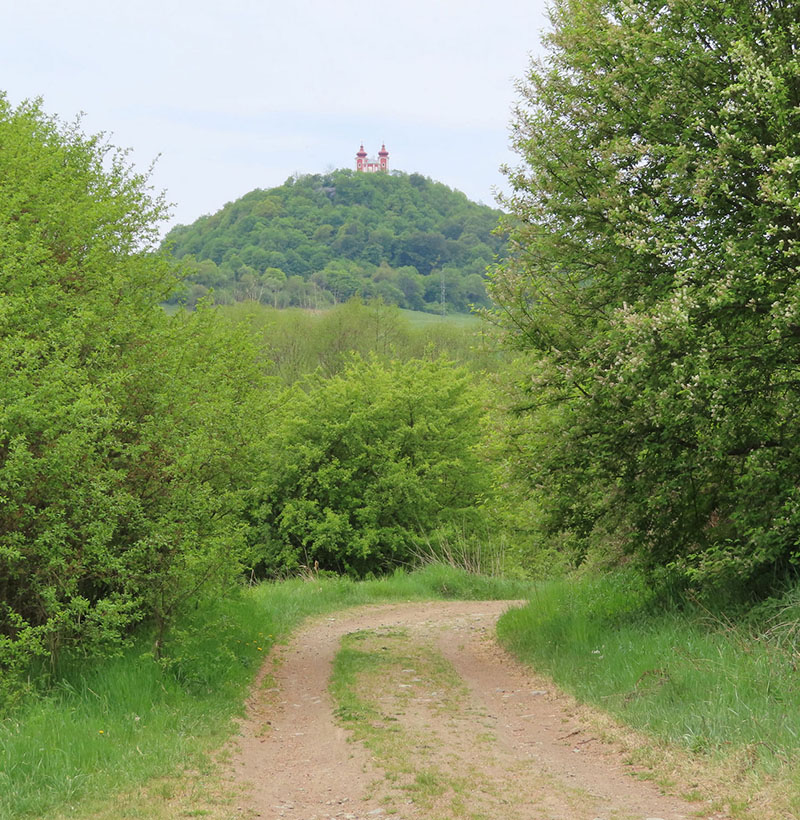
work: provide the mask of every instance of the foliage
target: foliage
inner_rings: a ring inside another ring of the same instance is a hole
[[[289,386],[319,369],[326,376],[338,374],[348,363],[354,352],[364,357],[375,356],[383,361],[443,356],[476,373],[492,370],[504,357],[504,352],[497,349],[477,316],[466,314],[435,315],[401,310],[378,299],[366,303],[354,298],[324,311],[310,311],[297,308],[277,309],[250,301],[219,307],[219,315],[234,323],[243,323],[254,334],[266,360],[264,366],[267,372]]]
[[[289,390],[283,399],[280,423],[275,426],[268,446],[267,471],[254,489],[252,538],[261,571],[271,574],[304,565],[361,575],[384,570],[409,559],[420,535],[450,524],[470,526],[481,522],[479,505],[488,489],[478,449],[484,398],[467,372],[442,359],[413,359],[404,363],[354,357],[344,371],[328,378],[313,377],[300,389]]]
[[[537,358],[515,380],[518,406],[527,410],[517,430],[526,445],[517,452],[518,474],[527,470],[535,493],[549,501],[548,532],[565,534],[578,555],[608,539],[634,553],[650,568],[725,596],[767,590],[796,566],[800,526],[796,472],[800,449],[796,363],[800,352],[797,191],[800,168],[800,60],[796,48],[800,30],[794,4],[724,0],[707,3],[604,0],[561,0],[554,5],[546,61],[531,65],[514,125],[514,144],[526,164],[510,172],[513,260],[495,271],[491,288],[510,341]]]
[[[171,264],[154,252],[157,220],[163,216],[163,204],[150,196],[146,178],[131,171],[120,152],[45,115],[35,102],[12,109],[0,95],[0,548],[0,667],[6,687],[36,654],[55,658],[63,646],[79,643],[86,653],[116,648],[131,626],[143,619],[156,620],[163,632],[176,613],[202,586],[236,572],[236,483],[248,463],[241,446],[253,430],[244,394],[262,382],[253,347],[241,332],[219,325],[208,311],[168,319],[158,305],[177,283]]]
[[[212,288],[218,302],[248,299],[279,307],[296,306],[318,308],[350,299],[355,294],[416,310],[440,309],[443,283],[447,308],[456,311],[468,311],[471,304],[486,304],[484,270],[503,249],[503,241],[492,235],[500,212],[469,201],[464,194],[414,174],[365,174],[341,169],[329,174],[292,177],[281,186],[267,190],[256,189],[214,214],[172,230],[164,241],[177,258],[187,261],[189,285],[185,295],[191,303]]]

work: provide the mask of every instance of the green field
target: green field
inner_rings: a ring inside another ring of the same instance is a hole
[[[418,327],[423,327],[437,324],[444,324],[459,327],[478,329],[481,321],[480,317],[475,314],[457,313],[448,313],[443,316],[441,314],[399,309],[400,314],[406,318],[411,326]]]

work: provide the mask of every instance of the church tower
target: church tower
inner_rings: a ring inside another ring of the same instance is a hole
[[[389,154],[383,143],[380,153],[378,151],[378,159],[368,159],[367,154],[362,143],[360,148],[356,155],[356,170],[362,172],[388,172],[388,160]]]
[[[362,143],[359,150],[356,155],[356,171],[366,171],[367,159],[367,153],[364,149],[363,143]]]

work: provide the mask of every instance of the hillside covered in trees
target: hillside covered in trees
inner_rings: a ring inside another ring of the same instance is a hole
[[[505,240],[493,234],[501,212],[469,200],[464,194],[416,173],[366,174],[339,169],[329,174],[291,177],[283,185],[267,190],[257,189],[190,225],[173,228],[164,241],[175,256],[189,264],[185,293],[176,295],[192,304],[212,290],[217,303],[252,299],[277,307],[320,307],[344,301],[356,294],[366,299],[380,297],[387,303],[415,310],[441,310],[443,281],[447,311],[467,312],[471,305],[487,305],[484,277],[486,267],[503,254]]]

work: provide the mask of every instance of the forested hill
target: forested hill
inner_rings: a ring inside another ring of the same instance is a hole
[[[416,173],[368,174],[339,169],[329,174],[292,177],[281,186],[267,190],[257,189],[192,224],[173,228],[164,241],[173,254],[191,264],[184,296],[191,304],[212,288],[217,302],[254,299],[276,306],[322,307],[358,294],[365,298],[381,297],[388,303],[416,310],[440,310],[443,279],[446,309],[450,311],[468,311],[471,304],[487,304],[484,280],[486,266],[504,252],[504,239],[492,234],[501,212],[469,200],[464,194]]]

